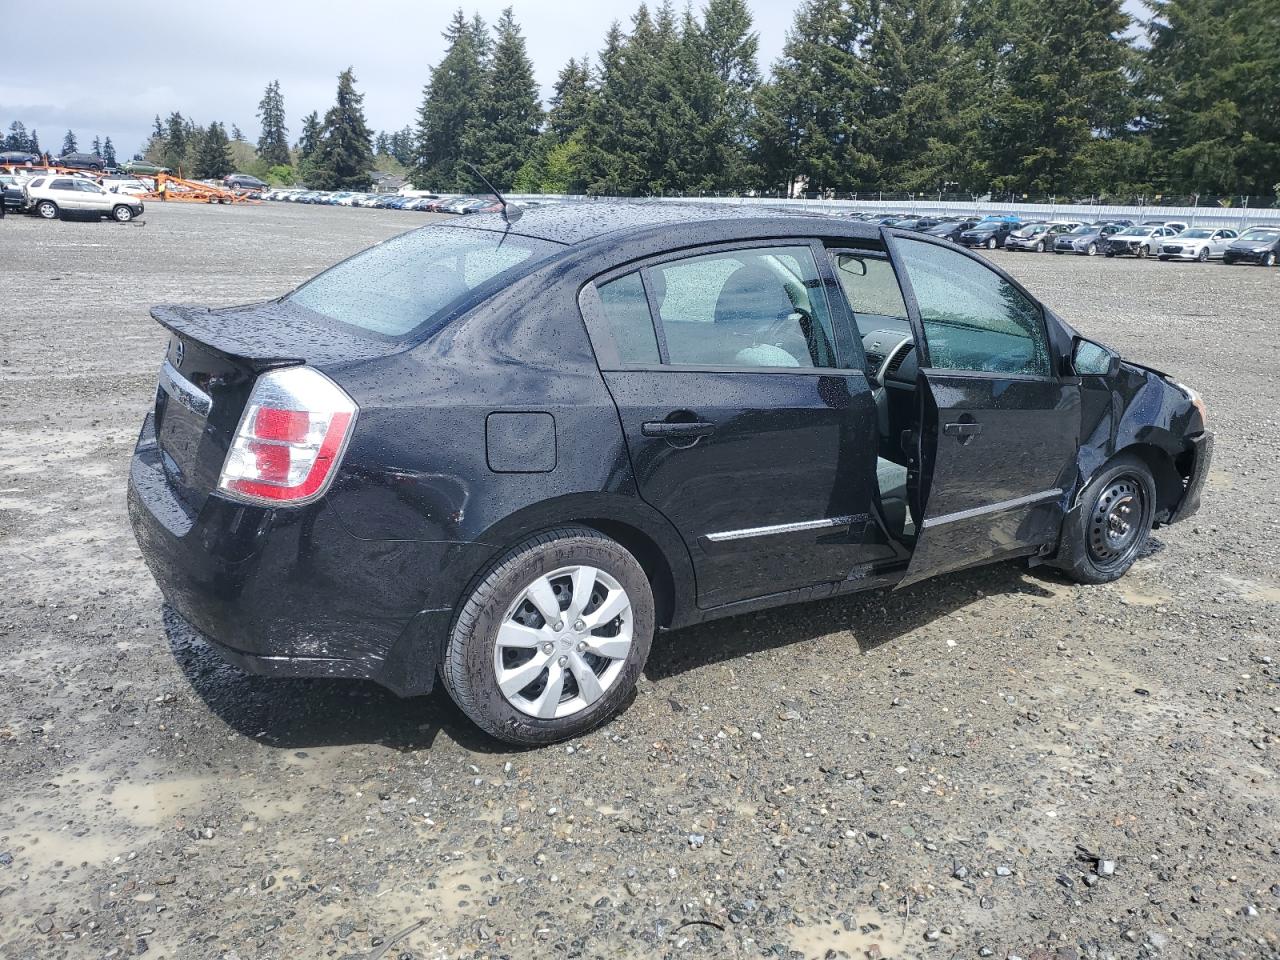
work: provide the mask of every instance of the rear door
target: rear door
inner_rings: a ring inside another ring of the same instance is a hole
[[[710,248],[608,274],[583,291],[582,304],[604,377],[618,410],[641,497],[671,520],[686,542],[696,569],[698,605],[708,607],[846,579],[869,562],[890,554],[871,515],[876,458],[875,409],[860,349],[849,335],[842,306],[827,292],[834,276],[808,240],[785,240],[763,244]]]
[[[915,507],[922,520],[912,558],[902,585],[978,563],[1030,553],[1056,541],[1073,472],[1080,428],[1079,381],[1056,375],[1060,367],[1048,335],[1043,308],[1010,279],[980,259],[927,240],[898,235],[889,240],[914,329],[920,363],[917,388],[920,412],[919,459],[921,467]]]
[[[77,210],[84,209],[83,194],[79,191],[75,179],[66,177],[53,178],[49,185],[52,200],[63,210]]]

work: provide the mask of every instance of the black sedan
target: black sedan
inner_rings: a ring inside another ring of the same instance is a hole
[[[1002,246],[1011,232],[1021,226],[1021,222],[1002,219],[984,219],[960,234],[959,241],[962,245],[970,247],[984,247],[992,251]]]
[[[1224,264],[1251,263],[1267,266],[1274,266],[1280,258],[1280,224],[1255,226],[1244,231],[1240,237],[1231,243],[1223,253]]]
[[[979,221],[975,219],[964,219],[956,221],[944,221],[924,231],[927,235],[948,240],[952,242],[959,243],[961,235],[975,226]]]
[[[1150,529],[1195,514],[1212,450],[1201,401],[1191,389],[1083,337],[1002,270],[942,240],[835,219],[661,203],[597,203],[471,217],[406,233],[339,264],[279,300],[237,308],[155,307],[151,314],[169,333],[158,389],[133,455],[127,502],[141,551],[175,616],[244,670],[276,676],[370,677],[404,696],[430,691],[437,675],[465,714],[496,737],[529,745],[572,737],[609,719],[631,696],[656,632],[776,605],[913,582],[979,564],[1017,558],[1054,565],[1085,584],[1116,580],[1143,554]]]

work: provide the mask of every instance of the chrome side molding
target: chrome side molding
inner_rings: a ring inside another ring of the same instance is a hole
[[[851,515],[838,517],[735,530],[706,534],[706,539],[717,543],[766,536],[792,533],[831,528],[847,525],[853,522],[857,517]]]

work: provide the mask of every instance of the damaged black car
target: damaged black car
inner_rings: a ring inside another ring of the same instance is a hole
[[[979,564],[1025,557],[1088,584],[1117,579],[1143,554],[1150,530],[1196,512],[1213,445],[1196,391],[1082,336],[1000,268],[943,240],[852,221],[656,202],[565,205],[428,226],[371,247],[275,301],[236,308],[157,307],[152,314],[169,333],[158,389],[133,456],[127,501],[138,543],[168,605],[230,662],[264,675],[370,678],[405,696],[430,692],[438,677],[465,714],[496,737],[527,745],[573,737],[607,720],[628,701],[656,633],[761,608],[918,581]]]

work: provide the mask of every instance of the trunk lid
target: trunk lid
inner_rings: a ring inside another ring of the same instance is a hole
[[[306,363],[333,376],[334,368],[391,352],[397,346],[346,330],[284,300],[220,310],[186,306],[157,306],[150,313],[170,333],[155,399],[155,433],[166,475],[176,492],[190,508],[198,511],[216,486],[226,455],[258,374],[272,368]]]

